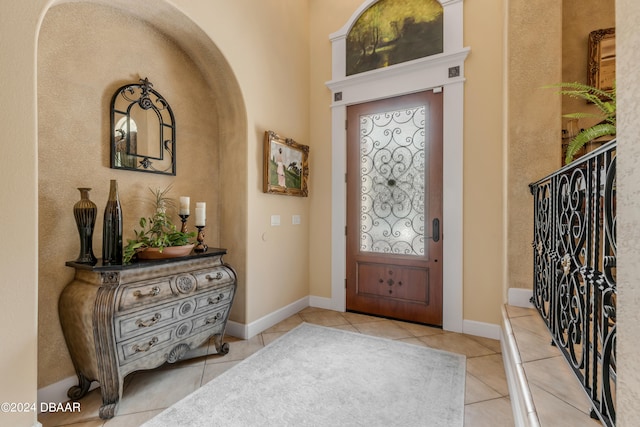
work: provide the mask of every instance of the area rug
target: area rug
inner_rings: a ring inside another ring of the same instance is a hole
[[[277,426],[462,426],[464,416],[465,356],[396,341],[303,323],[145,423],[144,427]]]

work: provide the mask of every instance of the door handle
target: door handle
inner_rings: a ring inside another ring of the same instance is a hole
[[[440,239],[440,222],[438,218],[434,218],[432,222],[432,237],[434,242],[438,242]]]

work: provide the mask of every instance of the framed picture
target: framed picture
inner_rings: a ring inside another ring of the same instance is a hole
[[[309,147],[305,145],[300,144],[289,138],[283,138],[272,131],[266,131],[264,138],[264,161],[263,192],[268,193],[308,197],[308,191],[307,182],[309,173],[308,162]]]
[[[588,75],[587,83],[591,86],[607,91],[612,90],[615,80],[616,61],[615,38],[615,28],[610,28],[593,31],[589,34],[588,41]]]

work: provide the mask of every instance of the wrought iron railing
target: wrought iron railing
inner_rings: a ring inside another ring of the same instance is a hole
[[[560,349],[592,403],[592,416],[608,426],[615,426],[616,344],[616,154],[616,141],[614,140],[529,186],[534,197],[534,284],[532,301],[547,325],[555,345]]]

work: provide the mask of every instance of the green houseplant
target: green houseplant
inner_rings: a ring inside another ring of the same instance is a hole
[[[167,209],[175,206],[175,202],[167,196],[171,188],[171,185],[163,190],[158,189],[154,190],[150,189],[154,197],[152,200],[154,208],[153,216],[149,217],[141,217],[139,223],[141,230],[134,229],[135,239],[128,239],[128,243],[123,250],[123,263],[130,263],[134,256],[149,248],[157,248],[161,254],[165,248],[190,245],[189,239],[195,237],[196,233],[192,232],[185,233],[178,230],[167,214]]]
[[[582,130],[569,142],[566,152],[565,163],[570,163],[573,159],[575,155],[584,145],[593,140],[603,136],[612,135],[616,135],[616,89],[615,82],[612,90],[602,90],[583,83],[574,82],[572,83],[562,83],[555,85],[547,86],[561,89],[558,93],[577,99],[582,99],[595,105],[598,109],[598,113],[577,112],[563,115],[563,117],[572,119],[591,118],[601,119],[598,123],[588,128]]]

